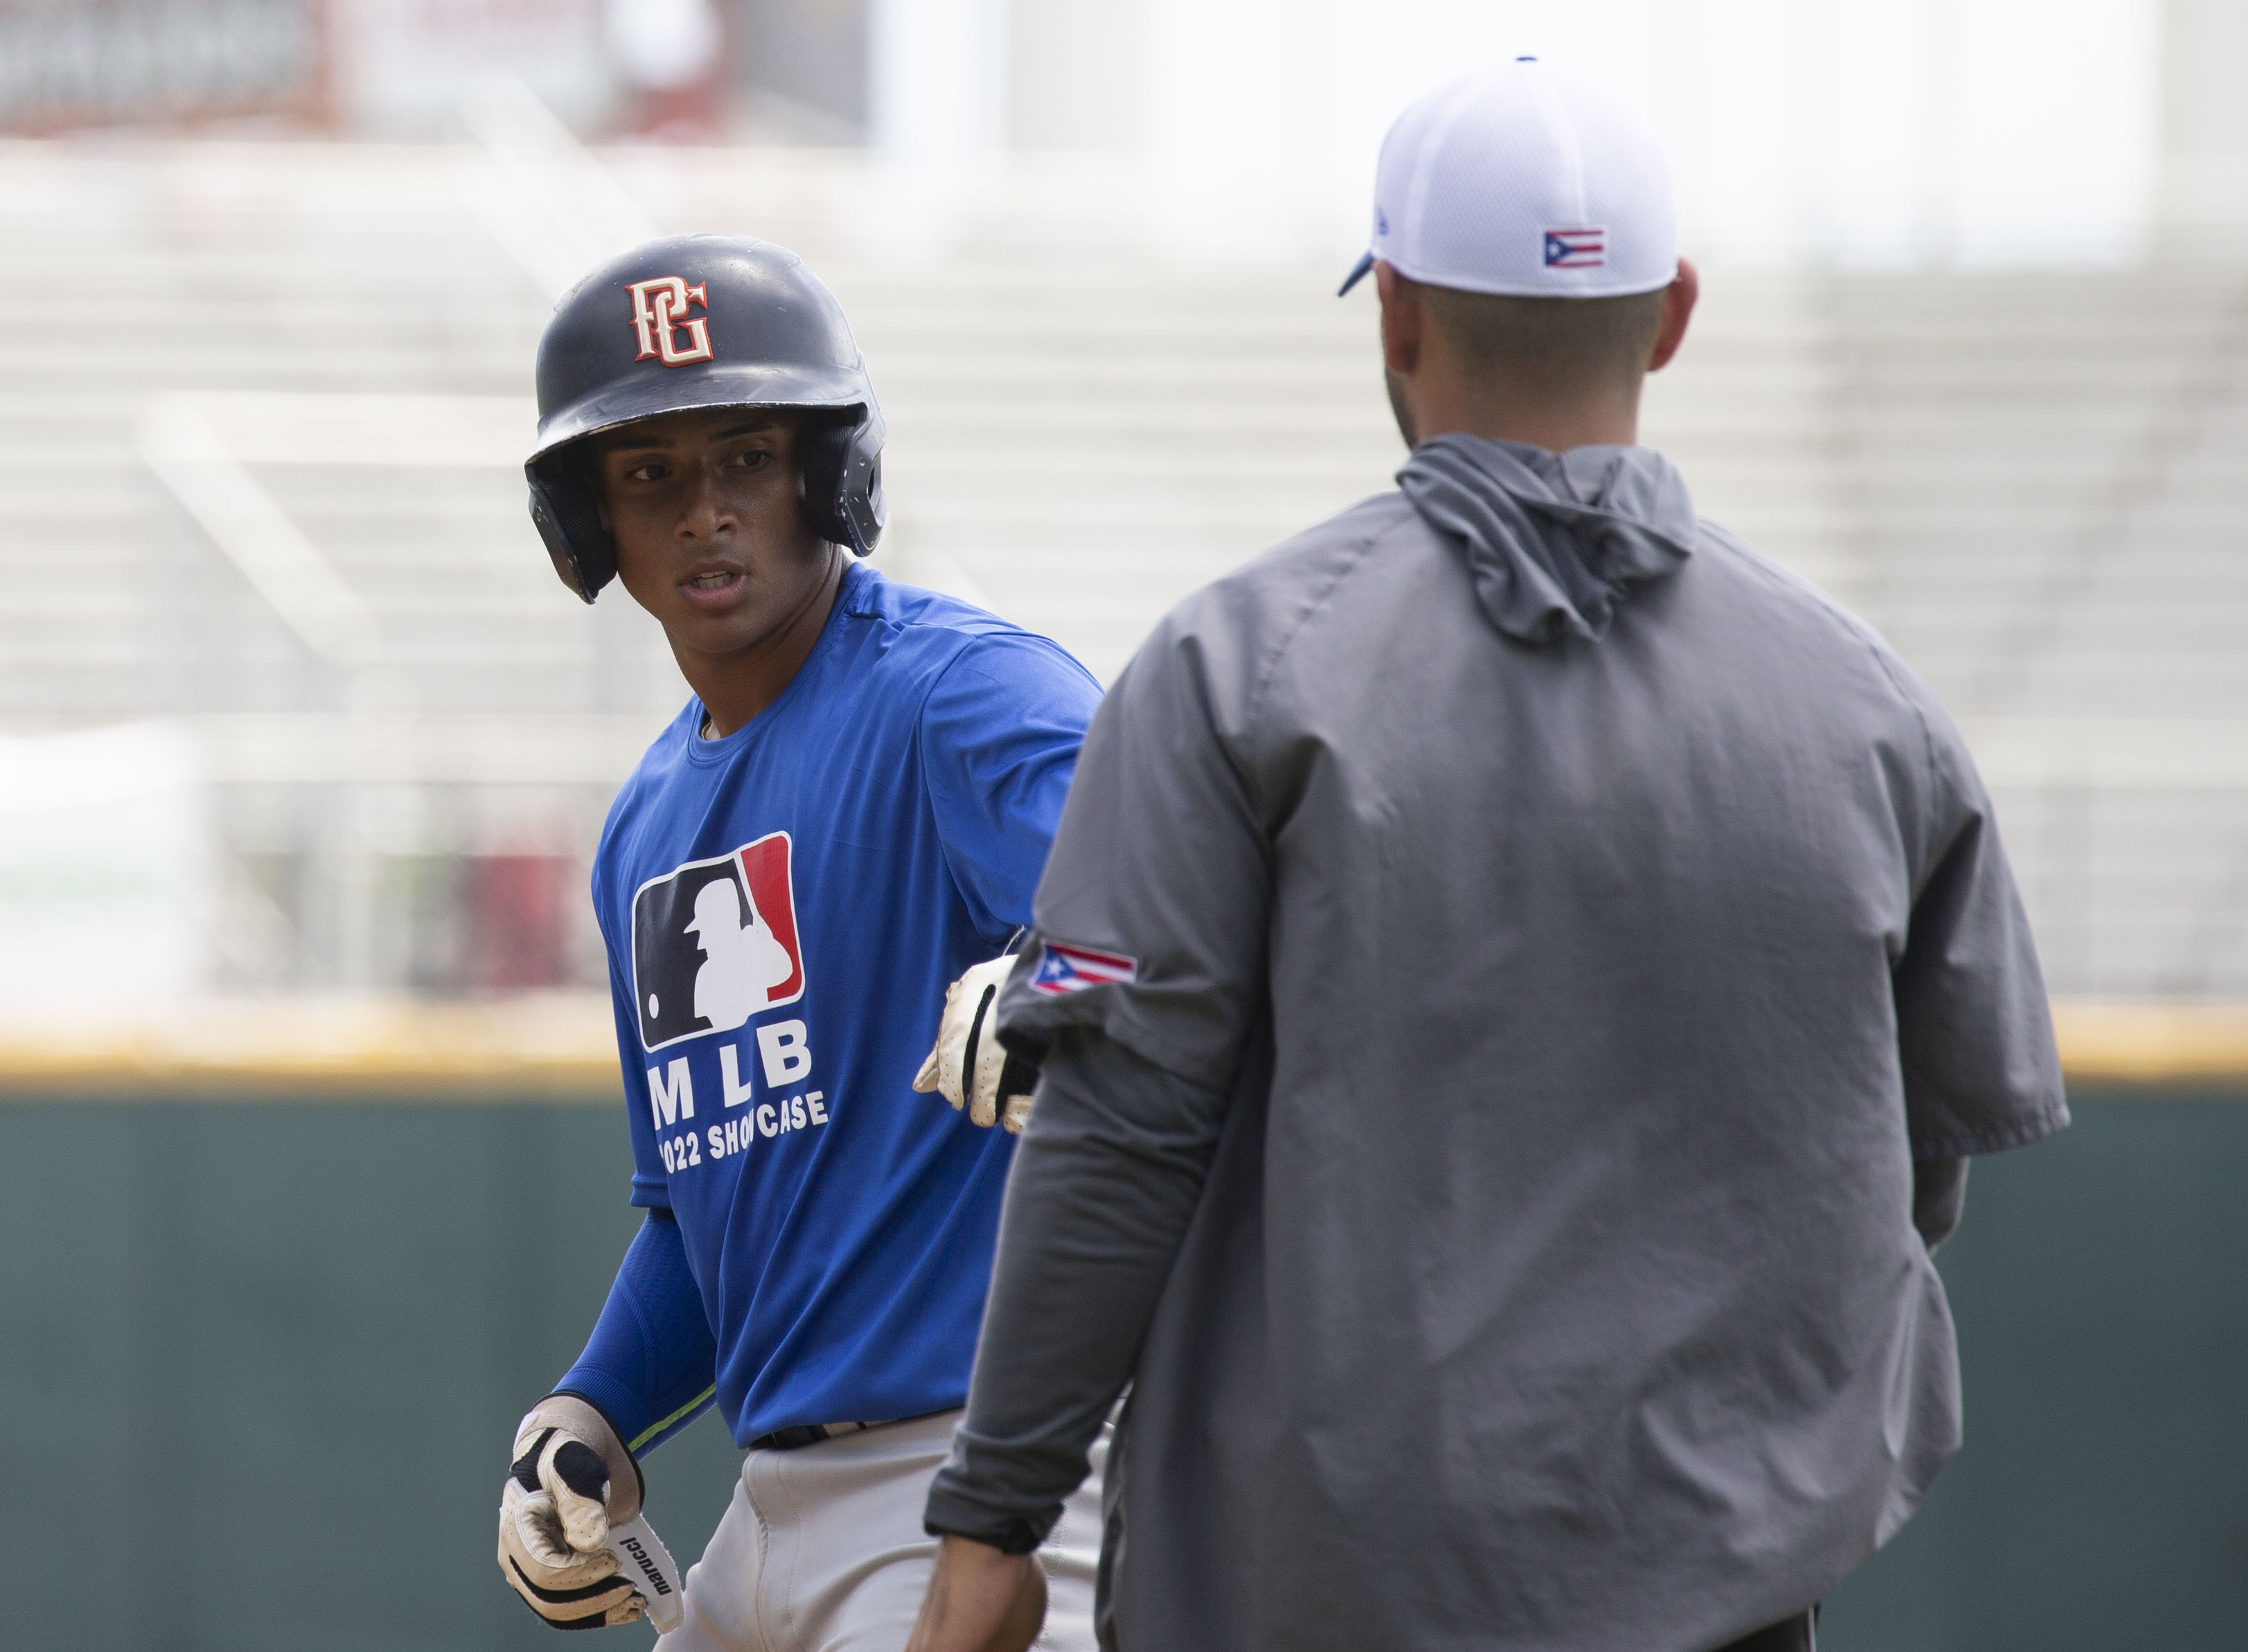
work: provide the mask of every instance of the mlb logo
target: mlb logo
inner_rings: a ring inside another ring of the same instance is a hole
[[[789,834],[778,831],[714,859],[685,863],[637,890],[633,909],[633,977],[643,1047],[650,1052],[705,1032],[732,1031],[764,1010],[794,1002],[804,995],[805,976],[793,898]]]
[[[1605,230],[1598,227],[1551,230],[1544,232],[1544,264],[1549,268],[1590,268],[1605,266]]]

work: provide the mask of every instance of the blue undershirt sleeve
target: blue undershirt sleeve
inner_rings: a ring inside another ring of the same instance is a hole
[[[651,1210],[629,1248],[584,1352],[555,1388],[589,1401],[604,1413],[635,1457],[643,1455],[689,1425],[712,1404],[715,1395],[715,1343],[699,1288],[693,1278],[677,1224],[668,1210]]]

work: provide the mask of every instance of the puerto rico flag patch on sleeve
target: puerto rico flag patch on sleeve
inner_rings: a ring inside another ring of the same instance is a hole
[[[1136,960],[1127,956],[1046,942],[1031,984],[1032,990],[1049,995],[1061,995],[1102,984],[1131,984],[1136,980]]]

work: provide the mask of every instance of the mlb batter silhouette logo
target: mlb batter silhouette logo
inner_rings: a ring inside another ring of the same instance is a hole
[[[640,888],[634,902],[634,984],[644,1047],[651,1052],[702,1033],[737,1030],[757,1013],[801,998],[805,979],[794,904],[788,833],[775,832],[722,856],[684,864]]]

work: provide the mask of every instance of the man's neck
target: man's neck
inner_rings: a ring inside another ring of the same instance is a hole
[[[1443,434],[1460,432],[1494,440],[1525,443],[1558,453],[1579,447],[1601,445],[1628,446],[1637,443],[1636,408],[1600,407],[1576,408],[1511,408],[1491,409],[1461,408],[1429,420],[1419,439],[1425,441]]]
[[[1638,438],[1638,388],[1563,401],[1494,394],[1483,387],[1419,380],[1393,382],[1392,394],[1402,423],[1409,420],[1410,441],[1414,446],[1446,434],[1462,433],[1494,440],[1522,442],[1558,453],[1585,445],[1635,445]]]
[[[695,653],[673,643],[674,655],[683,675],[706,709],[702,737],[721,739],[738,730],[777,701],[810,656],[831,613],[849,559],[833,547],[826,572],[808,600],[768,635],[741,651],[718,655]]]

